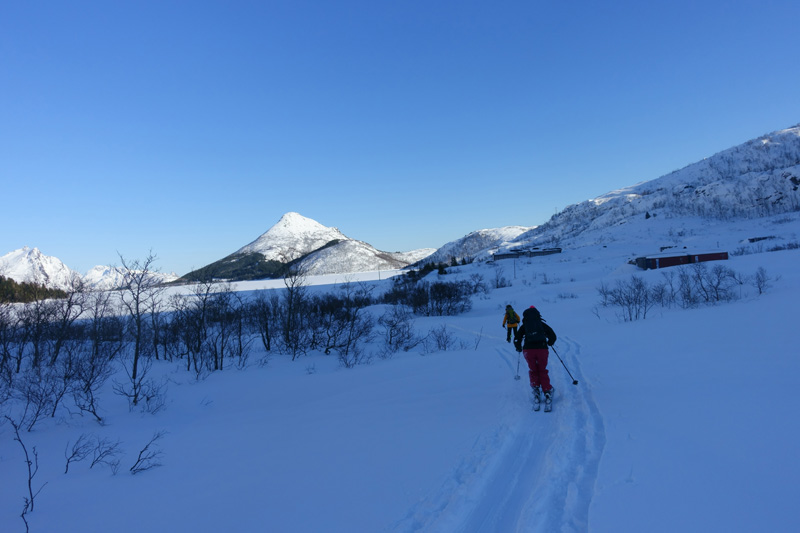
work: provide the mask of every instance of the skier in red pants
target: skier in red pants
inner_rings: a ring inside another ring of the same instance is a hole
[[[550,382],[547,366],[549,353],[548,346],[552,346],[556,341],[556,335],[552,328],[544,322],[539,311],[532,306],[523,312],[522,326],[516,331],[514,343],[517,351],[522,351],[529,368],[529,377],[534,396],[534,409],[538,411],[541,400],[541,394],[544,393],[545,405],[545,411],[549,411],[552,404],[553,388]]]

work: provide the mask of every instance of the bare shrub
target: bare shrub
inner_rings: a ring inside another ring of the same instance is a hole
[[[401,306],[392,306],[378,319],[378,323],[382,328],[380,333],[383,341],[382,357],[387,358],[401,350],[407,351],[419,344],[422,339],[417,335],[413,326],[413,318],[408,308]]]
[[[759,267],[753,279],[753,285],[757,290],[759,295],[760,295],[767,291],[771,286],[772,279],[767,273],[766,269]]]
[[[457,345],[457,338],[448,330],[447,325],[443,324],[430,330],[429,335],[426,339],[431,339],[435,350],[430,351],[446,351],[455,348]]]
[[[141,381],[139,371],[140,360],[143,356],[147,358],[154,349],[155,343],[147,336],[152,334],[147,320],[148,314],[157,304],[163,294],[164,288],[158,284],[154,268],[156,257],[152,252],[143,260],[126,261],[120,254],[123,272],[123,281],[120,293],[120,299],[128,314],[128,329],[133,342],[133,353],[131,367],[128,373],[132,385],[127,389],[130,394],[129,398],[133,405],[137,405],[141,399],[139,395]]]
[[[631,321],[640,319],[645,319],[649,310],[657,303],[657,298],[642,278],[634,275],[627,281],[617,280],[615,287],[611,289],[604,285],[598,290],[601,294],[603,305],[617,307],[620,309],[621,317],[624,321]]]
[[[162,466],[160,460],[163,455],[163,451],[154,445],[167,433],[164,431],[160,431],[155,433],[150,440],[139,453],[135,462],[128,470],[134,475]]]
[[[28,528],[27,514],[34,511],[35,503],[36,498],[47,483],[42,484],[38,489],[34,491],[34,479],[39,469],[38,453],[35,445],[32,449],[32,459],[25,444],[20,435],[20,424],[7,415],[3,416],[12,427],[14,431],[14,440],[19,443],[23,451],[27,468],[27,490],[28,494],[24,499],[24,506],[20,516],[25,524],[27,532]]]
[[[71,463],[82,461],[89,457],[93,450],[92,438],[82,433],[72,446],[68,442],[64,453],[66,459],[65,472],[63,473],[67,474]]]
[[[117,473],[120,462],[117,456],[122,452],[120,448],[120,441],[113,442],[108,439],[103,439],[97,438],[94,442],[94,447],[92,453],[92,460],[90,465],[90,469],[97,465],[105,465],[111,468],[113,474]]]
[[[133,380],[130,369],[130,365],[127,361],[122,365],[129,378],[129,382],[115,382],[113,388],[115,393],[126,398],[129,403],[129,409],[133,410],[136,407],[140,407],[143,412],[155,414],[161,410],[166,404],[166,394],[167,388],[164,382],[158,383],[155,379],[148,377],[152,367],[152,361],[148,359],[143,361],[137,377]]]

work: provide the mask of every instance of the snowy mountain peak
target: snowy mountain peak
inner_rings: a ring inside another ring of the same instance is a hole
[[[403,268],[429,255],[435,250],[429,249],[413,250],[409,252],[383,252],[366,243],[348,237],[334,227],[328,227],[295,212],[289,212],[280,217],[279,221],[257,239],[224,258],[184,276],[185,280],[197,280],[209,277],[234,280],[251,279],[262,279],[282,275],[283,269],[292,262],[301,265],[308,274],[350,273]]]
[[[68,267],[58,258],[43,254],[38,248],[25,246],[0,257],[0,275],[12,279],[17,282],[33,283],[53,289],[68,291],[75,289],[77,280],[82,280],[87,288],[95,290],[105,290],[118,288],[124,280],[124,269],[119,267],[103,266],[95,266],[84,276]],[[158,283],[167,283],[179,278],[175,273],[166,274],[153,271],[152,276]]]
[[[284,263],[292,261],[324,246],[332,241],[350,240],[336,228],[327,227],[311,219],[294,212],[288,212],[282,216],[278,222],[254,241],[238,250],[235,254],[261,253],[266,260],[274,260]]]
[[[26,282],[39,284],[47,287],[68,290],[72,285],[73,280],[81,277],[78,273],[70,269],[61,261],[57,258],[43,254],[38,248],[25,246],[0,257],[0,275],[13,279],[18,282]]]

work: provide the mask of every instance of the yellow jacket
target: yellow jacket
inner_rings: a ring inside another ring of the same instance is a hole
[[[504,315],[503,322],[503,326],[511,327],[515,327],[519,325],[519,317],[512,309],[508,309]]]

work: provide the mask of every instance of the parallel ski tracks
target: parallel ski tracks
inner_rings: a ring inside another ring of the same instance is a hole
[[[461,531],[480,532],[518,532],[541,531],[582,532],[589,529],[589,511],[600,459],[605,443],[603,420],[591,394],[591,389],[581,374],[579,360],[581,345],[563,336],[559,340],[559,353],[581,385],[574,386],[559,364],[549,364],[551,379],[556,389],[553,412],[532,412],[525,363],[520,369],[521,381],[515,381],[508,399],[508,408],[515,412],[514,421],[476,445],[472,456],[464,459],[438,493],[433,494],[426,503],[415,508],[391,530],[429,532]],[[517,353],[511,348],[502,347],[497,350],[511,370],[511,376],[516,375]]]

